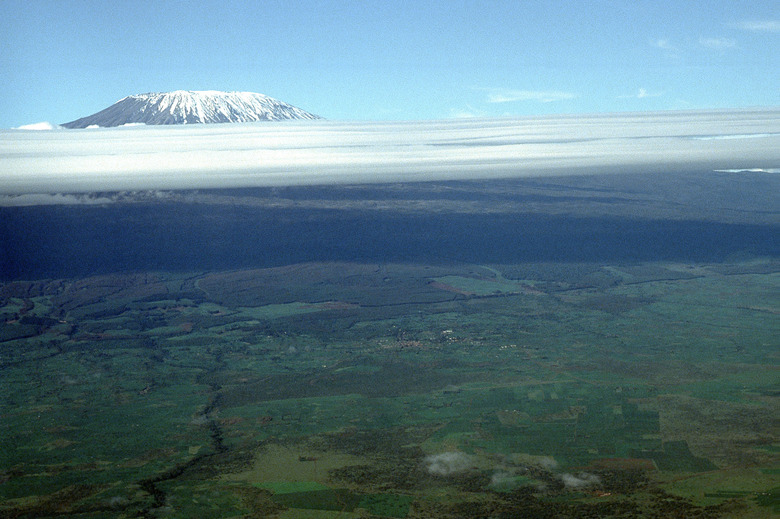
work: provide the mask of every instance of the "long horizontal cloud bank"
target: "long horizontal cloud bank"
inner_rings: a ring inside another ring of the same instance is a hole
[[[0,195],[158,189],[180,189],[499,178],[602,173],[670,173],[684,169],[713,170],[776,170],[780,164],[780,109],[676,112],[539,117],[511,119],[476,119],[415,122],[294,122],[38,131],[8,130],[0,132]]]

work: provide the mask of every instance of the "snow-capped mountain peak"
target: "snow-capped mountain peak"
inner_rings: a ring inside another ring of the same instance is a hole
[[[132,95],[124,98],[107,108],[94,114],[62,125],[67,128],[85,128],[91,126],[109,127],[138,123],[154,125],[268,121],[292,119],[319,119],[320,117],[288,104],[262,94],[246,92],[194,91],[177,90],[172,92]]]

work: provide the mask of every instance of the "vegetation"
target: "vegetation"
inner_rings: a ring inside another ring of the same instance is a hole
[[[780,271],[776,261],[758,258],[712,263],[639,262],[605,263],[420,264],[310,263],[252,270],[130,273],[66,279],[6,282],[0,286],[0,399],[0,515],[7,517],[330,517],[577,517],[769,517],[778,511],[777,350]]]

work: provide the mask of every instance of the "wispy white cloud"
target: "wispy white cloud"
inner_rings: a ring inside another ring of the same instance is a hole
[[[735,39],[727,38],[711,38],[699,37],[699,44],[703,46],[711,49],[722,50],[736,47],[737,43]]]
[[[671,44],[668,39],[654,39],[650,41],[650,45],[657,48],[668,51],[677,51],[676,47]]]
[[[467,471],[473,467],[474,463],[472,457],[462,452],[447,452],[426,457],[424,461],[427,467],[429,473],[442,476],[447,476]]]
[[[729,139],[727,140],[738,139],[745,139],[762,138],[776,136],[780,136],[780,133],[775,134],[763,133],[765,134],[757,133],[752,133],[750,134],[730,134],[710,136],[709,135],[705,136],[693,137],[694,139],[699,140],[722,140]]]
[[[465,108],[455,108],[450,110],[450,117],[455,118],[466,118],[483,117],[487,115],[486,113],[473,107],[467,104]]]
[[[667,58],[675,60],[679,60],[684,53],[679,46],[668,39],[664,38],[657,38],[655,39],[648,40],[649,45],[661,52]]]
[[[602,482],[599,477],[593,474],[582,472],[576,476],[568,473],[561,474],[561,479],[566,488],[581,488],[598,485]]]
[[[498,89],[491,91],[488,97],[488,102],[493,103],[502,103],[524,101],[533,101],[545,103],[564,100],[573,99],[578,96],[574,93],[570,92],[549,90],[551,91],[523,90]]]
[[[20,130],[51,130],[59,128],[58,126],[46,121],[41,122],[24,125],[14,128]]]
[[[740,29],[755,32],[759,32],[780,33],[780,20],[767,19],[769,20],[745,20],[737,23],[736,27]]]
[[[619,99],[639,99],[659,97],[663,95],[663,92],[651,92],[643,88],[639,88],[636,94],[624,95],[618,96]]]
[[[770,173],[775,174],[780,173],[780,168],[749,168],[745,169],[736,168],[732,169],[714,170],[718,172],[735,173]]]
[[[400,122],[348,122],[330,121],[109,128],[94,130],[57,130],[41,132],[0,130],[0,196],[38,193],[85,193],[115,191],[226,188],[531,177],[601,173],[668,173],[682,167],[704,171],[740,168],[770,170],[780,167],[780,109],[632,113],[495,119],[459,119]]]

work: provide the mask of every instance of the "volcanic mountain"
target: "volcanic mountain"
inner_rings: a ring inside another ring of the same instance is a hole
[[[66,128],[85,128],[90,126],[109,127],[138,123],[157,125],[270,121],[294,119],[320,119],[320,117],[288,104],[262,94],[246,92],[194,91],[179,91],[163,93],[149,93],[125,97],[109,107],[92,115],[62,124]]]

